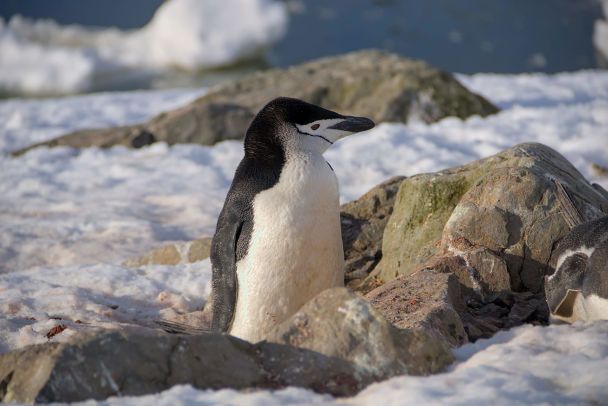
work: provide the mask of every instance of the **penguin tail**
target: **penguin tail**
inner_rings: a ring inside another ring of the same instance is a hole
[[[212,333],[214,331],[209,327],[204,327],[191,325],[183,323],[162,319],[159,320],[155,320],[155,324],[157,324],[163,330],[168,333],[175,334],[196,335],[200,335]]]

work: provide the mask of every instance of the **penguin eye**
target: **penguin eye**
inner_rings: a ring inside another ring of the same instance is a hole
[[[320,126],[320,124],[313,124],[311,127],[312,130],[317,130]]]

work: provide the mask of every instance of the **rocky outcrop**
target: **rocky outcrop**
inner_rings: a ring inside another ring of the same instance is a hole
[[[40,143],[15,152],[19,154],[38,146],[67,146],[82,147],[89,146],[108,147],[114,145],[123,145],[136,148],[158,141],[170,143],[195,143],[210,145],[223,140],[241,139],[254,115],[269,101],[279,96],[295,97],[332,110],[370,118],[377,122],[405,122],[414,119],[430,123],[448,116],[464,118],[474,115],[484,116],[495,113],[499,110],[485,99],[467,90],[451,75],[431,67],[423,62],[403,58],[393,54],[372,50],[321,59],[286,69],[276,69],[255,73],[234,81],[211,88],[207,94],[184,107],[158,115],[145,124],[111,129],[77,131],[47,142]]]
[[[421,329],[408,328],[400,329],[396,328],[390,323],[364,299],[344,288],[335,288],[324,291],[303,306],[298,312],[275,328],[267,337],[268,341],[302,348],[347,361],[355,365],[361,375],[384,379],[401,374],[424,375],[440,371],[453,360],[452,356],[442,337],[433,337]]]
[[[393,212],[386,226],[382,244],[382,258],[372,274],[376,281],[365,281],[370,286],[389,281],[403,275],[409,275],[440,256],[450,255],[460,257],[465,261],[468,268],[469,285],[486,294],[513,291],[541,292],[544,276],[552,272],[551,254],[556,244],[569,230],[556,198],[556,178],[565,186],[584,219],[590,220],[608,212],[608,201],[598,185],[592,185],[562,156],[550,148],[540,144],[521,144],[488,158],[459,167],[431,174],[416,175],[402,182],[395,201]]]
[[[579,221],[589,221],[608,212],[608,201],[602,187],[588,183],[570,163],[552,149],[539,144],[521,144],[489,158],[432,174],[417,175],[402,181],[383,235],[381,259],[368,279],[361,285],[372,305],[397,327],[417,327],[437,336],[444,337],[453,345],[491,336],[500,330],[525,323],[547,324],[549,317],[543,286],[545,276],[552,273],[557,261],[555,247],[569,231],[570,215],[565,213],[561,188],[566,189]]]

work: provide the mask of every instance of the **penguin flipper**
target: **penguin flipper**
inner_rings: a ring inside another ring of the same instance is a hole
[[[237,246],[244,222],[238,216],[234,215],[222,224],[216,231],[212,246],[212,293],[213,299],[212,330],[224,332],[228,331],[232,322],[236,306],[237,294],[237,277],[236,273],[237,251]]]

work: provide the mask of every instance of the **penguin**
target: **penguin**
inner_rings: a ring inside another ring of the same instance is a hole
[[[577,225],[558,243],[556,271],[545,279],[545,294],[551,315],[554,320],[572,323],[580,320],[587,321],[608,319],[608,216]]]
[[[339,213],[339,193],[337,176],[322,154],[336,141],[351,134],[368,130],[375,126],[369,118],[346,116],[297,99],[281,97],[271,101],[261,109],[250,124],[244,139],[244,156],[237,169],[219,217],[211,248],[212,280],[212,330],[225,332],[250,342],[259,342],[275,326],[293,314],[309,300],[325,289],[344,285],[344,261]]]
[[[338,181],[333,169],[323,157],[323,153],[340,138],[374,128],[374,122],[368,118],[346,116],[297,99],[281,97],[267,103],[255,117],[246,132],[244,144],[245,154],[237,169],[219,217],[211,246],[212,284],[212,331],[225,332],[250,342],[259,342],[275,326],[293,314],[309,300],[325,289],[344,285],[344,255],[340,225]]]

